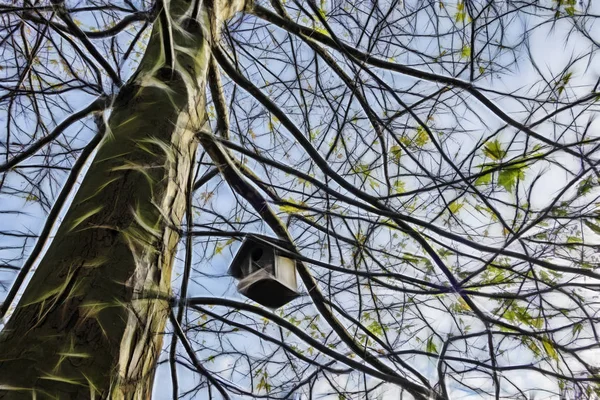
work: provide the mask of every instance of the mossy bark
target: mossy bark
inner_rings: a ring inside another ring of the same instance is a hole
[[[153,378],[168,314],[171,271],[179,236],[175,227],[179,227],[184,213],[190,174],[197,145],[195,134],[205,123],[205,90],[210,53],[207,37],[214,37],[213,23],[230,18],[243,5],[228,1],[223,3],[213,2],[194,15],[193,1],[173,0],[165,4],[164,14],[156,22],[145,54],[135,74],[120,91],[113,104],[104,139],[47,252],[41,261],[15,310],[0,336],[0,399],[147,399],[151,398]]]

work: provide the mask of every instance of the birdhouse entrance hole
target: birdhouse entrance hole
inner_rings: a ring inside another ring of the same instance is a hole
[[[261,247],[254,249],[252,252],[252,259],[254,262],[258,262],[261,258],[262,257],[264,252],[263,251]]]

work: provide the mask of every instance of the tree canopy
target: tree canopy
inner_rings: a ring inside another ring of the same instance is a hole
[[[153,26],[160,21],[163,48],[185,54],[186,29],[199,31],[210,47],[205,103],[197,101],[209,120],[194,133],[199,147],[187,165],[192,178],[182,223],[170,227],[181,235],[172,277],[171,315],[165,330],[151,333],[164,337],[153,398],[443,399],[474,398],[592,398],[600,395],[599,352],[600,138],[595,113],[599,108],[600,5],[588,0],[384,0],[247,0],[232,17],[207,27],[199,16],[196,26],[169,12],[170,0],[96,0],[0,1],[0,282],[3,292],[0,314],[8,320],[100,146],[111,134],[106,121],[131,103],[116,102],[145,56],[174,63],[167,51],[149,56],[146,50]],[[241,241],[248,236],[269,244],[272,238],[288,242],[287,254],[296,259],[301,296],[278,310],[269,310],[239,295],[227,269]],[[189,0],[197,15],[234,2]],[[170,152],[157,141],[146,143],[148,153]],[[62,291],[49,294],[46,300],[60,304]]]

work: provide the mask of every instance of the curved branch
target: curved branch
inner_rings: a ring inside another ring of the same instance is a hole
[[[140,11],[138,12],[132,13],[124,17],[111,27],[103,30],[81,31],[85,36],[91,39],[102,39],[114,36],[120,33],[130,25],[136,22],[149,21],[152,19],[152,13],[144,11]],[[23,14],[24,19],[39,24],[47,25],[48,24],[53,28],[68,34],[76,35],[76,33],[72,32],[70,28],[65,25],[54,22],[28,12]]]
[[[307,343],[332,358],[344,363],[349,366],[370,375],[388,382],[394,383],[409,390],[405,385],[406,379],[395,375],[389,375],[374,369],[343,355],[324,345],[290,322],[276,315],[261,308],[255,307],[245,303],[223,298],[197,297],[186,299],[186,304],[193,308],[195,304],[208,305],[217,305],[224,306],[250,312],[273,321],[278,325],[290,331]],[[410,386],[417,390],[414,395],[420,399],[428,399],[429,393],[419,386],[410,381]],[[434,399],[443,399],[438,395],[434,394]],[[359,352],[357,355],[362,356]]]
[[[357,355],[377,369],[377,376],[385,376],[385,379],[395,383],[409,391],[417,398],[425,400],[432,392],[399,375],[360,345],[353,339],[327,305],[324,297],[307,267],[303,262],[298,261],[298,271],[316,308],[343,342]],[[212,134],[205,132],[199,132],[199,139],[205,150],[211,157],[215,165],[217,165],[224,179],[229,183],[230,187],[251,204],[251,205],[278,237],[286,241],[293,246],[293,240],[285,227],[255,188],[248,184],[220,144],[214,140]],[[434,394],[436,399],[443,399],[439,395]],[[216,60],[221,61],[218,55]]]
[[[103,110],[108,104],[108,97],[101,96],[91,103],[85,108],[77,112],[72,114],[56,126],[53,131],[22,152],[17,155],[10,160],[0,166],[0,172],[4,172],[9,170],[34,154],[44,146],[54,140],[67,129],[70,125],[91,113]]]
[[[327,35],[284,18],[259,5],[255,4],[251,11],[256,16],[276,25],[281,28],[292,33],[305,35],[327,46],[349,54],[357,60],[374,66],[383,69],[420,79],[463,89],[472,95],[499,118],[511,126],[546,144],[560,148],[567,153],[581,159],[581,154],[567,146],[562,146],[538,133],[526,125],[513,119],[491,100],[484,95],[481,90],[470,82],[459,79],[417,69],[404,65],[374,57]],[[586,161],[590,162],[589,157],[585,156]]]

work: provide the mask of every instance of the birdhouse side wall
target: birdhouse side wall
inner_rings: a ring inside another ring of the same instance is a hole
[[[297,290],[296,273],[295,260],[280,255],[276,255],[276,278],[290,288],[294,290]]]

